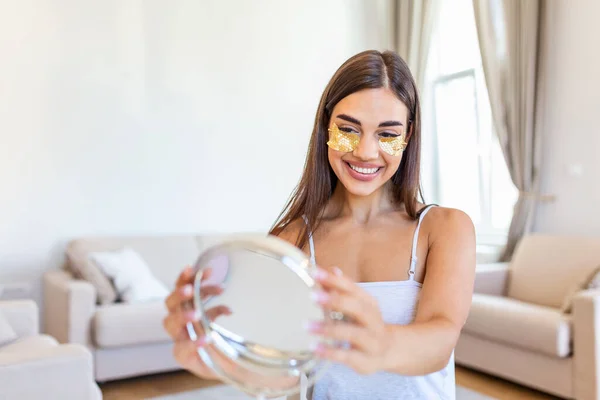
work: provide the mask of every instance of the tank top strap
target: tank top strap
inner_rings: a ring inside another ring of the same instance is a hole
[[[411,253],[411,257],[410,266],[408,272],[408,280],[414,280],[415,271],[418,259],[417,254],[417,249],[419,233],[421,224],[423,219],[429,210],[435,206],[435,204],[432,204],[425,207],[419,211],[418,216],[418,222],[413,237]]]
[[[312,232],[307,218],[304,214],[302,217],[307,227],[308,239],[309,243],[310,259],[312,263],[316,265],[315,253],[314,246],[314,241],[312,236]]]

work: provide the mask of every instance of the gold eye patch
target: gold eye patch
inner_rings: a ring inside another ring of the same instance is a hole
[[[383,137],[379,139],[379,144],[382,150],[387,153],[393,156],[397,156],[401,155],[405,148],[407,144],[405,141],[405,135],[404,133],[399,136],[395,137]]]
[[[328,146],[334,150],[342,152],[351,152],[358,146],[360,139],[359,135],[356,133],[341,131],[335,123],[329,129],[329,140],[327,143]]]
[[[359,145],[360,137],[357,133],[341,131],[334,122],[329,130],[329,139],[327,144],[331,149],[342,152],[351,152]],[[406,146],[405,137],[404,133],[397,137],[383,137],[379,139],[379,144],[381,149],[388,154],[393,156],[397,156],[401,155]]]

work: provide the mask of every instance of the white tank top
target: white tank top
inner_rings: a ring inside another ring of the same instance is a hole
[[[322,377],[306,393],[309,400],[336,400],[340,399],[349,400],[399,400],[403,399],[420,400],[431,400],[436,399],[455,400],[454,351],[448,363],[442,370],[423,376],[405,376],[388,372],[381,372],[366,376],[357,373],[345,365],[337,364],[330,365]],[[413,240],[410,266],[407,271],[408,279],[400,281],[366,282],[358,284],[378,300],[384,321],[389,324],[407,325],[413,322],[422,285],[414,279],[414,275],[417,262],[417,247],[419,230],[422,220],[432,206],[430,205],[423,209],[419,217]],[[316,264],[312,234],[309,230],[310,259]]]

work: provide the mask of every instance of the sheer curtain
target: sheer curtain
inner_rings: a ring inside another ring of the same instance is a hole
[[[513,182],[520,192],[514,208],[505,249],[501,257],[501,261],[509,261],[520,238],[529,231],[533,215],[538,201],[545,199],[540,194],[541,135],[536,126],[538,79],[538,51],[539,47],[541,6],[539,0],[473,0],[474,9],[485,78],[490,100],[494,128],[497,135]]]
[[[392,41],[395,51],[406,61],[414,76],[419,90],[423,87],[431,37],[433,29],[438,13],[441,0],[391,0],[391,10],[392,18],[391,29]]]

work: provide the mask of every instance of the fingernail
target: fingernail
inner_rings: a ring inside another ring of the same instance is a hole
[[[326,271],[320,268],[316,268],[313,273],[313,277],[318,280],[322,280],[326,278],[328,274],[327,273]]]
[[[311,333],[321,333],[323,330],[323,325],[321,322],[315,321],[309,321],[304,324],[304,329]]]
[[[325,345],[324,344],[319,342],[314,342],[316,343],[311,343],[309,346],[310,350],[317,354],[321,354],[323,353],[325,349]]]
[[[195,321],[197,319],[195,311],[189,311],[185,313],[185,318],[190,321]]]
[[[320,304],[324,304],[328,302],[330,298],[330,296],[326,293],[322,291],[312,291],[310,295],[312,300]]]
[[[334,274],[337,276],[342,276],[343,274],[343,272],[338,267],[334,267],[333,270]]]
[[[196,346],[199,347],[203,347],[209,344],[210,344],[211,341],[209,337],[205,336],[201,337],[195,341]]]
[[[188,285],[183,286],[182,291],[183,295],[188,296],[192,294],[193,290],[192,285],[188,284]]]

